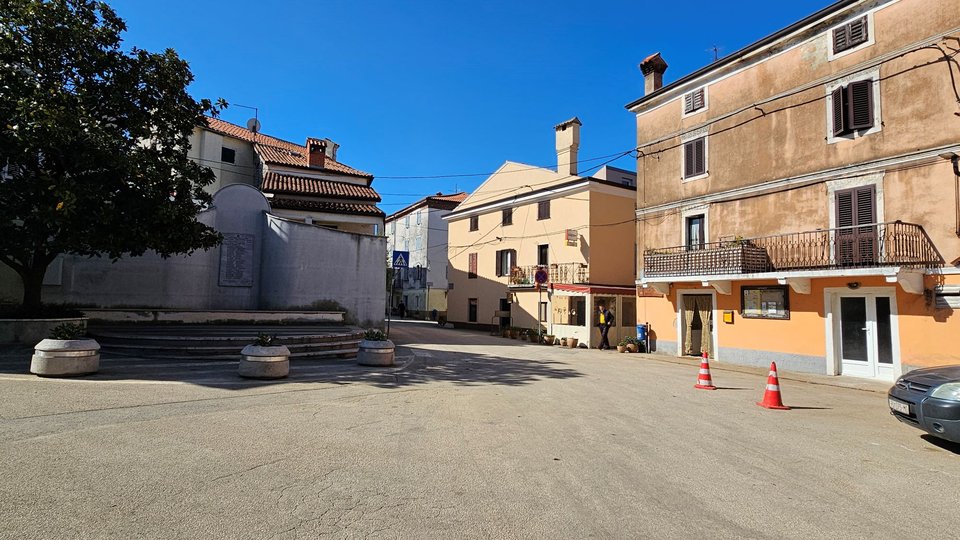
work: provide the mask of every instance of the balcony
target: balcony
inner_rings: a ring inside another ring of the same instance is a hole
[[[942,265],[943,260],[921,225],[898,221],[853,226],[710,243],[694,248],[683,246],[645,250],[644,255],[644,278],[749,274],[780,271],[849,269],[891,266],[921,268]]]
[[[522,266],[514,266],[509,277],[508,286],[520,288],[536,286],[535,275],[538,269],[543,268],[548,272],[548,283],[577,284],[585,284],[589,282],[589,273],[587,265],[582,263],[560,263],[543,266],[534,265]]]

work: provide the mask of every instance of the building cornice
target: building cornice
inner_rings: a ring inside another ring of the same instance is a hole
[[[635,197],[636,188],[632,186],[626,186],[613,182],[587,177],[581,177],[568,182],[539,189],[520,195],[505,197],[483,204],[463,209],[456,210],[444,216],[443,219],[450,221],[483,214],[495,210],[515,206],[521,203],[530,203],[553,199],[559,195],[564,196],[589,191],[599,191],[614,195]]]

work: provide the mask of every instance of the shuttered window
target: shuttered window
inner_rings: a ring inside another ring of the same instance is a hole
[[[867,16],[862,17],[833,30],[833,52],[835,54],[854,47],[868,41],[869,37]]]
[[[705,107],[705,90],[701,88],[684,95],[684,113],[688,114]]]
[[[831,92],[833,125],[832,130],[834,137],[848,134],[858,130],[868,129],[874,126],[874,92],[872,79],[859,80],[842,87],[839,87]]]
[[[512,220],[513,212],[513,208],[507,208],[502,211],[502,226],[512,225],[513,221]]]
[[[876,259],[877,246],[876,215],[876,193],[875,186],[869,185],[836,192],[836,255],[837,263],[843,265],[861,265],[873,263]]]
[[[470,253],[468,256],[468,279],[477,279],[478,259],[478,253]]]
[[[706,173],[706,161],[705,148],[706,137],[702,137],[697,139],[686,142],[683,147],[684,157],[684,178],[689,178],[701,175]]]
[[[538,204],[538,220],[544,220],[550,218],[550,200],[540,201]]]
[[[501,277],[510,275],[513,267],[516,265],[516,250],[498,250],[496,253],[496,276]]]
[[[472,231],[477,231],[479,227],[478,228],[479,217],[477,216],[472,216],[471,218],[470,216],[470,221],[469,230]]]

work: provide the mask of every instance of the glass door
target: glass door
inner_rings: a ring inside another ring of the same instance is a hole
[[[894,380],[893,346],[891,324],[891,296],[868,294],[861,295],[844,295],[839,298],[839,320],[837,329],[841,363],[841,374],[845,375],[890,380]]]

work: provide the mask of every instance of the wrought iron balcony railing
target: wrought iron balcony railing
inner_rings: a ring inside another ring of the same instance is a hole
[[[560,264],[517,266],[512,267],[508,285],[522,287],[535,285],[535,273],[540,267],[548,272],[548,282],[552,283],[575,284],[584,284],[589,282],[589,273],[587,265],[582,263],[558,263]]]
[[[784,270],[856,268],[890,266],[927,267],[942,265],[943,260],[921,225],[897,221],[861,225],[710,243],[694,246],[680,246],[645,250],[644,255],[644,275],[648,277],[714,275],[756,273]]]

